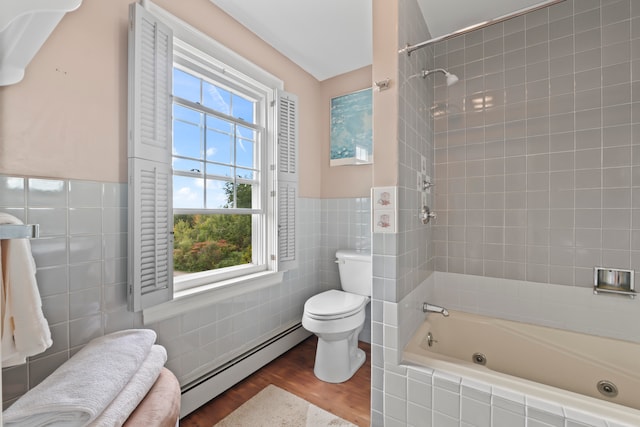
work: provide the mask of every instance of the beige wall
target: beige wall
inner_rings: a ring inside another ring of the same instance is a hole
[[[320,121],[323,125],[322,132],[322,146],[320,156],[321,173],[322,179],[321,192],[322,198],[369,197],[372,181],[373,165],[366,165],[330,166],[330,112],[331,98],[366,88],[372,86],[371,73],[371,65],[360,69],[325,80],[321,84],[321,112]]]
[[[0,88],[0,173],[16,175],[93,180],[111,182],[126,182],[127,74],[127,29],[129,0],[87,0],[77,10],[66,15],[27,68],[24,80],[17,84]],[[157,4],[284,81],[285,89],[298,95],[300,103],[300,195],[304,197],[320,197],[322,134],[326,126],[318,118],[322,109],[319,82],[239,24],[207,0],[187,0],[183,1],[157,0]]]
[[[398,184],[398,48],[398,1],[380,0],[373,0],[373,66],[372,71],[373,81],[381,81],[387,78],[391,80],[390,88],[380,92],[374,91],[374,159],[373,186],[392,186]]]

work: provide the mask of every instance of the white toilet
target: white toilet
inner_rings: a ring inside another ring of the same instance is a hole
[[[317,335],[318,339],[314,370],[316,377],[326,382],[335,383],[343,382],[352,377],[365,361],[365,352],[358,348],[358,336],[364,325],[365,317],[365,309],[370,299],[372,283],[372,274],[371,255],[353,250],[338,250],[336,254],[342,290],[329,290],[314,296],[305,302],[302,323],[304,328]]]

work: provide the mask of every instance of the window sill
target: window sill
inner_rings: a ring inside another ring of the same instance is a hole
[[[263,272],[247,275],[240,278],[236,278],[175,292],[173,300],[143,310],[143,323],[146,325],[163,320],[204,307],[235,296],[255,291],[281,283],[283,278],[283,272],[263,271]]]

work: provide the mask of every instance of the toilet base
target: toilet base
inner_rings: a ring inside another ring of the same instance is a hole
[[[340,383],[349,380],[365,362],[366,356],[363,350],[357,347],[357,333],[350,338],[336,341],[327,341],[319,337],[317,347],[314,368],[314,373],[317,378],[323,381],[331,383]]]

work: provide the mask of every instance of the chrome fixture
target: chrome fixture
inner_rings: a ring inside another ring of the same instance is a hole
[[[600,393],[605,396],[611,398],[616,397],[618,394],[618,390],[617,386],[613,383],[609,381],[605,380],[602,380],[597,383],[597,388]]]
[[[420,214],[420,218],[423,224],[427,224],[429,223],[431,219],[437,219],[437,214],[431,211],[429,207],[425,205],[425,206],[422,207]]]
[[[0,224],[0,240],[5,239],[18,239],[23,238],[32,239],[39,238],[39,224],[29,224],[25,225],[21,224]]]
[[[635,274],[634,270],[604,267],[594,267],[594,286],[593,290],[594,294],[605,293],[622,295],[630,297],[631,299],[635,298],[636,293],[635,289],[634,278]]]
[[[429,347],[432,347],[434,343],[437,343],[438,341],[434,339],[433,334],[432,336],[431,332],[428,332],[426,340]]]
[[[434,184],[429,180],[423,179],[422,182],[422,191],[426,191],[431,189],[436,184]]]
[[[386,78],[386,79],[379,81],[375,81],[374,83],[377,88],[379,92],[386,90],[390,88],[390,78]]]
[[[451,73],[444,69],[440,68],[436,69],[430,70],[422,70],[419,75],[420,77],[425,78],[431,74],[437,72],[441,72],[446,76],[446,80],[447,86],[451,86],[459,81],[459,79],[456,75]]]
[[[481,353],[475,353],[472,355],[472,359],[474,363],[481,365],[486,365],[487,360],[485,355]]]
[[[549,0],[549,1],[519,10],[496,18],[463,28],[454,32],[425,41],[414,45],[408,44],[397,52],[400,54],[406,53],[409,57],[412,52],[419,49],[441,41],[450,39],[467,33],[476,30],[514,18],[525,14],[531,12],[563,2],[564,0]]]
[[[448,317],[449,316],[449,312],[443,307],[435,305],[430,304],[426,302],[424,302],[422,307],[422,311],[425,313],[439,313],[443,315],[444,317]]]

